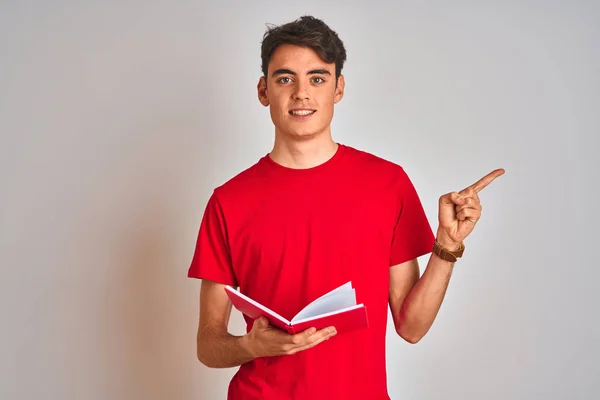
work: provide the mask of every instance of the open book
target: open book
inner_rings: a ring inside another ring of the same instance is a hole
[[[253,319],[257,319],[263,316],[269,319],[270,324],[286,331],[291,334],[295,334],[312,327],[319,329],[334,326],[338,334],[368,327],[368,320],[366,307],[362,304],[356,304],[355,290],[350,281],[316,299],[304,308],[289,321],[270,309],[246,296],[231,286],[226,286],[225,289],[233,305],[242,313]]]

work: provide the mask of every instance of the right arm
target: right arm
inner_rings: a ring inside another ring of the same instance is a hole
[[[211,368],[226,368],[238,366],[259,357],[282,355],[289,355],[313,347],[336,334],[335,329],[328,327],[317,332],[313,327],[293,336],[276,328],[270,327],[266,318],[260,318],[255,321],[250,332],[242,336],[231,335],[227,330],[232,307],[231,303],[224,289],[225,285],[202,279],[200,297],[200,314],[197,338],[197,355],[200,362]]]
[[[231,303],[224,289],[225,285],[202,279],[200,295],[200,314],[197,338],[197,355],[200,362],[211,368],[226,368],[240,365],[254,359],[246,344],[243,336],[235,336],[228,333],[227,329],[232,307]]]

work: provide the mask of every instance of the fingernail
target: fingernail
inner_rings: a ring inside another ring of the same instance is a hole
[[[337,333],[336,332],[335,328],[329,328],[329,333],[333,335]]]
[[[315,333],[316,331],[316,329],[314,328],[310,328],[309,330],[309,334],[311,335]]]

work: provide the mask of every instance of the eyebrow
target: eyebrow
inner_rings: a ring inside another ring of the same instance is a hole
[[[279,75],[288,74],[296,76],[298,74],[293,71],[288,69],[283,68],[285,69],[279,69],[275,70],[272,74],[272,78]],[[321,74],[322,75],[331,75],[331,74],[328,70],[324,69],[315,69],[308,72],[307,75]]]

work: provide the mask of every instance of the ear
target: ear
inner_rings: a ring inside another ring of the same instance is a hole
[[[269,106],[268,91],[265,77],[261,76],[257,85],[258,98],[260,103],[264,106]]]
[[[334,103],[335,104],[336,104],[343,98],[345,86],[345,80],[343,75],[340,75],[337,81],[337,86],[335,90]]]

